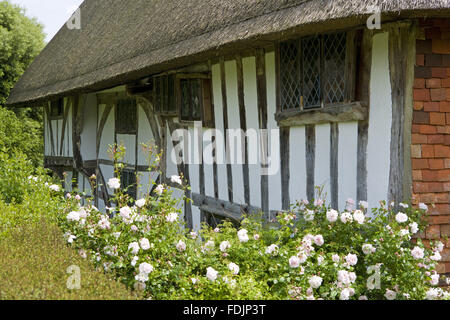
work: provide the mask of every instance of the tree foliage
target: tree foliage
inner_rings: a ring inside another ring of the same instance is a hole
[[[24,9],[9,3],[9,1],[0,1],[0,106],[5,104],[11,89],[28,66],[44,47],[44,39],[43,26],[34,19],[29,18],[25,16]]]

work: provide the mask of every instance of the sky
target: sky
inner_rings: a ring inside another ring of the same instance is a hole
[[[44,31],[46,34],[46,41],[49,42],[53,37],[66,22],[83,1],[84,0],[9,0],[11,3],[16,4],[26,9],[26,16],[31,17],[35,17],[44,27]]]

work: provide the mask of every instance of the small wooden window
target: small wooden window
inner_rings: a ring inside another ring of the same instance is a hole
[[[49,118],[54,120],[63,118],[64,106],[64,102],[63,98],[51,101]]]
[[[177,111],[176,109],[175,96],[175,74],[169,75],[158,76],[153,78],[154,84],[153,83],[154,93],[154,104],[155,112],[166,115],[176,115]]]
[[[350,44],[354,39],[354,32],[338,32],[334,33],[302,38],[280,43],[278,50],[279,72],[279,78],[280,112],[309,109],[351,102],[354,97],[354,86],[347,84],[348,80],[352,79],[353,84],[356,76],[355,70],[352,66],[356,63],[355,46]]]
[[[137,185],[136,172],[133,170],[127,169],[123,169],[121,173],[121,185],[128,195],[134,199],[136,199],[137,191]]]
[[[204,127],[212,127],[214,124],[214,115],[212,99],[212,91],[211,80],[208,75],[177,75],[177,102],[180,121],[185,122],[202,121]]]
[[[137,130],[137,104],[135,99],[129,98],[125,98],[121,99],[118,99],[116,107],[116,114],[115,123],[116,133],[121,134],[136,134]]]

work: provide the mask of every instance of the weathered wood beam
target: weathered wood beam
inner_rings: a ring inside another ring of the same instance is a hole
[[[292,111],[284,111],[276,114],[275,117],[280,127],[295,126],[314,125],[326,123],[332,123],[354,121],[363,121],[368,119],[368,111],[365,103],[361,102],[353,102],[344,104],[327,106],[319,109],[298,110]]]
[[[314,125],[307,125],[305,128],[305,137],[306,145],[305,143],[306,151],[306,170],[307,182],[306,180],[307,186],[307,197],[310,202],[315,196],[314,190],[315,188],[315,153],[316,145],[315,147],[316,142],[315,127]]]
[[[247,120],[245,104],[244,93],[244,87],[243,68],[242,57],[238,54],[236,56],[237,76],[238,98],[239,107],[240,123],[240,127],[243,132],[247,132]],[[243,158],[244,162],[242,166],[243,173],[244,195],[245,203],[250,204],[250,187],[249,168],[248,164],[249,160],[248,147],[248,140],[246,136],[242,136],[242,142],[241,140],[244,159]]]
[[[50,118],[50,108],[48,102],[44,107],[44,111],[46,116],[48,128],[50,136],[51,150],[52,155],[56,155],[54,139],[53,131],[52,126],[52,122]]]
[[[358,80],[359,84],[357,88],[356,99],[363,102],[367,108],[367,112],[370,113],[370,86],[371,78],[372,58],[373,36],[373,32],[370,30],[364,30],[362,34],[361,45],[359,49],[360,54]],[[368,201],[367,170],[367,150],[368,142],[369,118],[358,121],[357,155],[357,202],[362,201]]]
[[[67,123],[68,118],[70,109],[72,105],[72,99],[69,98],[66,105],[64,107],[64,111],[63,122],[61,132],[61,143],[59,153],[61,155],[63,155],[63,148],[64,144],[63,143],[66,129]]]
[[[256,68],[257,90],[257,99],[258,111],[259,127],[262,131],[267,133],[267,126],[268,122],[267,111],[267,90],[265,58],[265,53],[264,49],[257,49],[255,54],[256,56]],[[261,207],[265,215],[267,220],[270,220],[269,203],[269,193],[268,176],[264,173],[261,177]],[[267,134],[261,134],[261,160],[267,164],[268,156],[268,138]]]
[[[282,208],[284,210],[290,210],[290,192],[289,188],[290,182],[290,127],[281,127],[280,130],[280,144],[281,166],[281,186]]]
[[[338,187],[338,176],[339,170],[338,172],[339,146],[339,123],[332,123],[330,126],[330,182],[331,202],[331,206],[336,209],[338,209],[339,201],[338,196],[339,192]]]
[[[412,117],[409,110],[412,110],[412,99],[406,99],[412,86],[411,85],[413,77],[413,70],[414,60],[410,58],[412,55],[408,54],[409,59],[405,59],[405,52],[410,52],[414,50],[415,46],[415,26],[410,23],[402,22],[398,24],[394,24],[389,27],[389,58],[390,74],[392,93],[392,117],[391,140],[391,152],[389,181],[388,200],[397,203],[403,201],[405,197],[404,190],[407,183],[405,183],[405,175],[411,175],[411,173],[405,171],[405,150],[411,146],[405,146],[405,135],[410,135],[411,131],[405,133],[405,117],[407,108],[409,113],[407,121],[411,122]]]

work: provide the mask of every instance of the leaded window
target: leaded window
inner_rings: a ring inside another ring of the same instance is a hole
[[[49,118],[52,119],[59,119],[63,117],[64,107],[64,102],[63,98],[61,98],[50,102],[50,111]]]
[[[135,99],[129,98],[117,99],[116,110],[115,125],[116,129],[116,133],[123,134],[136,134],[137,130],[137,104]]]
[[[319,108],[328,105],[337,104],[347,102],[346,98],[352,95],[345,92],[351,86],[346,86],[345,79],[348,79],[347,74],[346,62],[348,61],[347,32],[334,33],[301,38],[301,39],[282,42],[279,46],[279,63],[280,111],[301,110],[313,108]]]
[[[175,89],[175,74],[167,75],[158,76],[153,78],[154,84],[153,83],[154,93],[154,104],[155,112],[162,114],[176,114]]]

